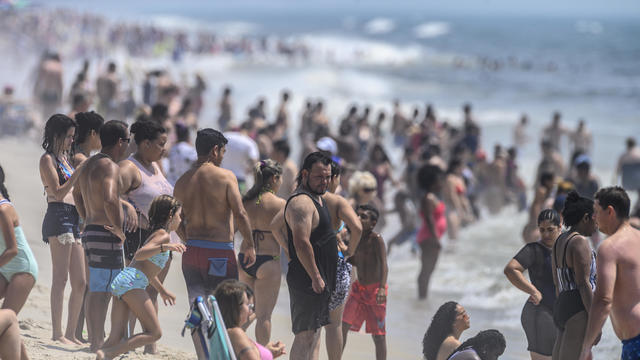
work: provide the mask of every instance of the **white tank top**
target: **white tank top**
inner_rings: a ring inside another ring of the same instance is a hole
[[[129,200],[134,206],[140,212],[148,219],[149,218],[148,214],[150,206],[154,198],[160,195],[173,195],[173,187],[168,181],[162,173],[158,165],[154,162],[152,165],[155,171],[155,175],[142,166],[132,155],[127,159],[134,163],[139,169],[141,177],[141,185],[133,191],[129,192],[128,196]]]

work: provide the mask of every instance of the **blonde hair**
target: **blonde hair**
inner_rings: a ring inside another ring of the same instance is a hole
[[[350,177],[348,185],[349,192],[353,197],[361,190],[367,188],[377,188],[377,181],[373,174],[367,171],[357,171]]]
[[[277,176],[281,176],[282,172],[282,166],[277,162],[271,159],[268,159],[257,162],[253,167],[254,174],[254,186],[243,196],[243,201],[248,201],[259,197],[264,192],[272,190],[270,180]]]

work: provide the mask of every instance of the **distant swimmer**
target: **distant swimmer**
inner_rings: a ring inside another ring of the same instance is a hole
[[[640,190],[640,147],[636,146],[636,141],[632,136],[626,139],[626,150],[618,159],[617,165],[616,167],[614,183],[621,183],[624,188],[629,191]],[[618,182],[618,177],[621,177],[621,182]]]
[[[116,73],[116,65],[114,62],[110,62],[105,73],[98,77],[96,81],[96,92],[98,99],[98,106],[99,112],[109,119],[118,113],[118,94],[120,81]]]
[[[561,230],[561,217],[555,210],[547,209],[539,213],[538,220],[538,225],[540,236],[540,241],[529,243],[523,247],[505,267],[504,272],[509,281],[516,287],[530,295],[522,311],[521,320],[528,342],[527,348],[530,352],[532,360],[551,359],[553,349],[556,339],[556,329],[553,320],[553,309],[556,298],[555,288],[552,271],[550,264],[553,245]],[[529,273],[530,282],[522,275],[525,270]]]
[[[454,301],[448,301],[439,307],[432,319],[423,339],[423,354],[426,360],[445,360],[461,345],[460,338],[462,333],[470,327],[470,319],[464,307]]]
[[[529,121],[527,115],[523,114],[520,119],[518,123],[515,127],[513,133],[513,145],[520,149],[526,145],[530,141],[530,137],[527,130],[527,126]]]
[[[615,333],[622,342],[622,360],[640,359],[640,260],[637,255],[640,251],[640,231],[631,227],[629,223],[630,200],[625,191],[619,187],[609,187],[600,190],[595,194],[594,217],[596,222],[601,231],[610,236],[603,241],[598,249],[597,266],[597,277],[598,281],[589,313],[589,320],[582,348],[581,360],[589,359],[591,347],[597,343],[599,335],[608,315],[610,315],[612,325]]]
[[[232,118],[232,108],[231,91],[232,93],[231,87],[228,86],[223,89],[223,94],[221,99],[219,103],[219,108],[218,127],[221,131],[225,131],[229,125]]]
[[[553,149],[560,152],[560,148],[561,142],[563,137],[568,135],[571,132],[561,124],[561,120],[562,116],[560,112],[557,111],[553,113],[551,123],[543,129],[542,139],[548,141]]]
[[[573,154],[577,153],[592,154],[593,144],[593,137],[591,132],[587,129],[585,119],[580,119],[577,127],[575,131],[569,133],[569,138],[571,145],[571,153]]]
[[[43,56],[36,73],[36,79],[34,87],[34,95],[36,103],[40,106],[41,113],[43,118],[48,118],[54,114],[62,102],[63,90],[63,81],[62,74],[63,68],[59,54],[46,52]]]

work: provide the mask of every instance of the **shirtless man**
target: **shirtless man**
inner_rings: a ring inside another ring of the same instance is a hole
[[[329,305],[331,294],[335,287],[338,256],[336,235],[332,227],[329,209],[322,197],[328,188],[331,177],[331,160],[324,152],[313,152],[305,158],[298,180],[298,188],[288,200],[284,213],[288,242],[288,254],[291,258],[287,274],[287,281],[290,295],[292,327],[295,335],[290,354],[292,360],[317,358],[310,350],[314,348],[319,338],[319,328],[330,323]]]
[[[640,190],[640,183],[636,184],[633,184],[633,177],[632,175],[636,169],[640,169],[640,148],[636,146],[636,140],[632,137],[626,138],[626,151],[619,157],[614,176],[613,183],[618,185],[618,177],[622,176],[622,186],[630,190],[637,190],[632,187],[637,186]],[[631,185],[626,183],[631,182]]]
[[[640,358],[640,259],[637,255],[640,251],[640,232],[629,225],[630,200],[624,189],[617,187],[607,187],[599,190],[595,195],[594,212],[594,218],[601,232],[610,236],[601,243],[598,249],[597,264],[597,283],[589,314],[589,319],[580,359],[585,360],[591,357],[591,347],[596,344],[607,316],[611,314],[611,322],[616,334],[623,342],[622,360]]]
[[[116,64],[113,62],[109,62],[106,73],[102,74],[96,81],[96,91],[98,98],[98,108],[100,113],[105,115],[104,118],[110,118],[117,110],[117,106],[116,102],[118,93],[119,80],[116,73]]]
[[[357,279],[353,284],[346,304],[342,322],[343,337],[345,347],[348,330],[358,331],[366,319],[366,332],[371,334],[375,345],[376,360],[386,359],[387,352],[385,334],[386,303],[387,297],[387,282],[388,268],[386,258],[385,243],[381,235],[373,231],[379,215],[378,210],[370,205],[359,205],[357,211],[362,223],[363,232],[361,241],[356,252],[350,261],[357,268]]]
[[[79,214],[85,224],[82,241],[84,245],[89,267],[89,293],[87,299],[87,322],[90,329],[90,348],[93,353],[102,347],[104,340],[104,325],[109,301],[111,297],[109,284],[123,267],[122,247],[125,237],[123,231],[123,213],[120,203],[120,185],[118,161],[123,159],[130,141],[127,125],[122,121],[112,120],[103,125],[100,130],[100,136],[102,147],[101,152],[88,159],[80,174],[73,192],[74,200]]]
[[[36,101],[40,106],[43,118],[47,119],[56,112],[56,109],[61,105],[63,90],[63,78],[62,71],[63,69],[60,57],[57,53],[45,53],[37,70],[36,79],[34,87],[34,94]]]
[[[557,111],[553,113],[552,120],[551,124],[544,128],[542,139],[550,142],[552,148],[557,151],[560,151],[560,148],[562,137],[570,133],[561,123],[561,118],[562,116],[560,112]]]
[[[245,261],[245,266],[249,268],[255,261],[256,256],[252,238],[252,231],[247,213],[243,205],[236,178],[232,172],[220,167],[226,148],[227,139],[218,131],[209,128],[198,131],[196,141],[197,160],[193,167],[177,180],[174,190],[174,195],[182,204],[183,221],[178,233],[188,246],[182,257],[182,269],[188,291],[189,301],[193,302],[196,297],[212,294],[219,283],[228,278],[238,279],[238,271],[233,243],[234,228],[234,219],[244,239],[241,248]],[[204,354],[196,331],[193,339],[199,359],[204,359]]]

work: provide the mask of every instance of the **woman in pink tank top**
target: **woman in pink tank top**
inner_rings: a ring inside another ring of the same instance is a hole
[[[443,171],[439,167],[432,165],[424,165],[418,172],[418,183],[421,189],[426,192],[421,200],[421,209],[422,225],[417,234],[417,241],[421,249],[421,269],[418,278],[418,295],[420,299],[426,299],[428,290],[430,278],[435,268],[441,249],[440,239],[447,229],[446,211],[444,202],[437,195],[441,190],[443,185],[444,175]]]
[[[119,163],[123,192],[126,196],[125,200],[129,202],[136,210],[135,214],[127,214],[125,224],[125,260],[127,264],[132,260],[133,256],[151,234],[149,227],[148,214],[150,206],[154,198],[160,195],[173,195],[173,187],[167,180],[159,167],[158,162],[166,152],[167,135],[165,128],[156,122],[148,121],[138,121],[131,126],[130,133],[135,134],[134,138],[138,148],[135,153]],[[157,292],[154,287],[149,286],[147,291],[157,311]],[[162,284],[170,268],[171,257],[163,269],[157,276]],[[155,343],[145,347],[145,353],[157,353]]]

